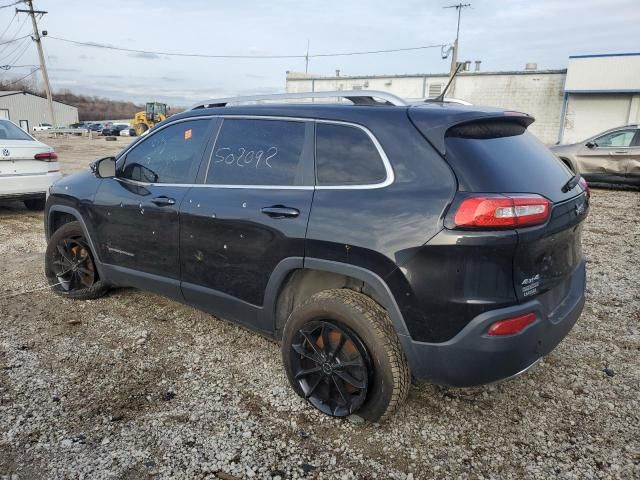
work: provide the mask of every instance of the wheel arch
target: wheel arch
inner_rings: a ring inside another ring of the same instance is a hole
[[[63,205],[52,205],[47,212],[46,239],[48,242],[54,232],[67,223],[78,221],[88,242],[91,249],[98,272],[101,278],[105,278],[101,262],[98,255],[98,251],[90,235],[84,219],[78,210],[72,207]]]
[[[354,290],[369,296],[386,309],[396,332],[400,339],[403,348],[411,342],[403,317],[392,293],[385,281],[375,273],[367,269],[354,265],[328,260],[307,257],[305,258],[287,259],[280,262],[271,276],[265,294],[265,310],[273,316],[274,334],[279,339],[291,312],[308,297],[323,290],[338,288],[345,288]],[[409,352],[405,349],[405,353],[409,356]]]

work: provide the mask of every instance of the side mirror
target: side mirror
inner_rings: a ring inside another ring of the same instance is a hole
[[[106,157],[95,161],[91,164],[91,168],[94,173],[100,178],[110,178],[115,177],[116,173],[116,161],[115,157]]]
[[[591,141],[590,141],[586,143],[585,146],[590,149],[594,148],[596,146],[595,142]]]

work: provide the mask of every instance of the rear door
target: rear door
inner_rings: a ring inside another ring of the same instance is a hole
[[[586,194],[579,185],[569,189],[564,188],[572,175],[548,149],[522,126],[512,124],[506,119],[469,123],[451,128],[445,136],[446,158],[456,173],[461,190],[466,192],[498,194],[532,194],[541,195],[551,202],[550,219],[542,225],[518,229],[518,242],[514,256],[513,272],[515,293],[520,300],[528,299],[562,284],[582,262],[581,237],[582,231],[581,222],[587,217],[588,201]]]
[[[180,248],[183,294],[186,300],[214,313],[246,324],[269,333],[274,327],[268,323],[269,316],[259,314],[263,305],[267,283],[278,263],[288,258],[302,259],[304,255],[305,236],[313,195],[313,121],[227,117],[222,120],[215,144],[210,150],[200,185],[189,190],[180,210],[181,225]]]

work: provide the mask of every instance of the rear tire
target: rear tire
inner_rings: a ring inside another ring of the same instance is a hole
[[[342,416],[356,414],[370,421],[381,421],[393,414],[407,396],[411,384],[409,369],[397,335],[385,310],[369,296],[347,289],[336,289],[321,292],[314,295],[292,312],[284,329],[281,350],[286,373],[294,390],[322,412],[332,416]]]
[[[65,297],[83,300],[101,297],[108,291],[109,287],[100,277],[94,261],[94,257],[79,222],[68,222],[54,232],[49,240],[45,254],[45,275],[52,290],[55,294]]]
[[[46,198],[37,198],[33,199],[28,199],[23,201],[24,204],[27,209],[33,211],[39,211],[44,210],[46,201]]]

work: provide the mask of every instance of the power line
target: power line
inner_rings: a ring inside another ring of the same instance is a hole
[[[0,39],[3,38],[11,26],[13,22],[17,17],[17,12],[16,12],[10,21],[7,25],[7,26],[0,35]]]
[[[19,5],[17,4],[23,3],[23,0],[19,0],[12,3],[4,5],[0,5],[0,9],[2,9],[14,6],[15,5]]]
[[[23,44],[22,48],[17,55],[15,55],[10,61],[6,62],[12,66],[19,61],[26,52],[31,44],[30,40],[28,40]]]
[[[40,67],[37,67],[28,74],[20,78],[9,83],[6,83],[0,82],[0,86],[5,87],[18,83],[23,80],[30,76],[35,74],[39,69],[40,71]]]
[[[34,64],[18,65],[11,65],[7,64],[5,65],[0,65],[0,70],[4,70],[7,71],[12,69],[21,68],[31,68],[36,67],[38,66]]]
[[[30,39],[23,37],[22,41],[16,45],[17,46],[13,49],[8,51],[8,53],[4,54],[0,54],[3,57],[0,61],[9,63],[10,64],[15,62],[15,60],[9,61],[9,59],[13,57],[16,52],[17,52],[26,45],[28,45],[30,41]],[[28,34],[27,37],[29,37]]]
[[[48,35],[47,38],[82,46],[134,53],[153,55],[206,58],[229,59],[285,59],[298,58],[305,59],[309,58],[328,57],[363,55],[389,53],[421,50],[433,48],[441,48],[445,44],[438,44],[403,48],[379,50],[347,52],[312,54],[262,55],[237,55],[215,54],[186,53],[182,52],[167,52],[136,49],[120,47],[93,42],[82,42]]]
[[[28,34],[23,36],[15,38],[11,40],[3,42],[0,42],[0,45],[5,45],[13,43],[31,36]]]

